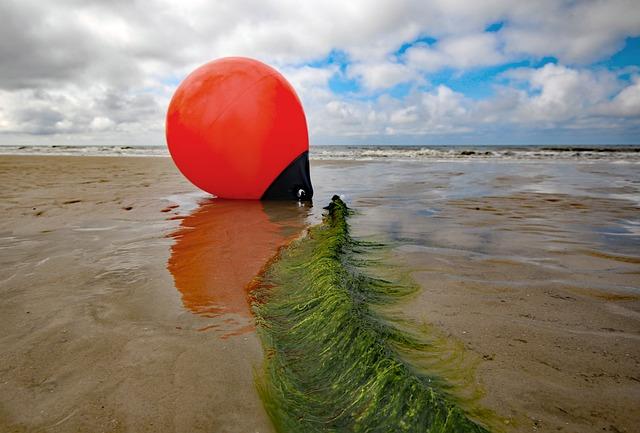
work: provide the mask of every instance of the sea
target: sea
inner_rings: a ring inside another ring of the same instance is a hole
[[[310,145],[310,160],[340,160],[363,161],[398,160],[424,160],[439,161],[462,160],[596,160],[640,162],[640,145],[569,145],[520,145],[516,146],[500,145],[431,145],[427,146],[373,145]],[[169,153],[166,146],[108,146],[94,145],[88,146],[66,145],[48,145],[46,146],[0,146],[0,155],[55,155],[78,156],[139,156],[168,157]]]

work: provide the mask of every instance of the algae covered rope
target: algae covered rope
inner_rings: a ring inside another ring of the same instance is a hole
[[[257,385],[266,409],[278,432],[488,432],[485,428],[469,418],[447,391],[444,382],[419,371],[403,361],[399,352],[427,350],[427,344],[390,324],[374,308],[376,304],[388,304],[413,291],[413,287],[400,285],[365,275],[358,258],[368,246],[350,237],[347,219],[351,212],[339,197],[334,196],[322,223],[310,229],[307,235],[282,251],[279,258],[270,264],[261,277],[254,294],[256,300],[253,307],[265,352],[264,370],[258,375]]]

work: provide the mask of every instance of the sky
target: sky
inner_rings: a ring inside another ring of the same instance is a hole
[[[164,145],[164,119],[169,101],[179,82],[198,66],[222,56],[249,56],[274,66],[292,83],[302,101],[307,116],[311,144],[640,144],[640,8],[635,0],[484,0],[379,0],[255,0],[216,1],[206,0],[109,0],[0,0],[0,145],[58,144],[99,145]]]

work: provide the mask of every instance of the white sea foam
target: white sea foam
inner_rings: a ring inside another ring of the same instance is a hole
[[[0,155],[46,155],[69,156],[141,156],[145,157],[150,156],[157,156],[164,157],[169,156],[168,149],[164,146],[75,146],[56,145],[52,146],[0,146]]]
[[[592,161],[604,160],[616,162],[633,162],[640,163],[640,146],[553,146],[549,145],[539,146],[314,146],[310,147],[310,160],[342,160],[365,161],[394,160],[468,160],[472,161],[495,160],[559,160]],[[108,156],[143,156],[166,157],[170,155],[166,146],[0,146],[0,154],[23,155]]]
[[[401,160],[491,160],[501,159],[512,160],[580,160],[593,161],[600,160],[640,162],[640,146],[620,146],[574,147],[528,146],[516,147],[494,146],[439,146],[427,147],[405,146],[384,146],[374,147],[364,146],[360,147],[352,146],[317,146],[311,147],[310,158],[314,160],[330,160],[334,159],[347,160],[380,160],[384,159]]]

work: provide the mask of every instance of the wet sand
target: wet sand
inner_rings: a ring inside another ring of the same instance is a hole
[[[268,432],[273,430],[254,389],[254,370],[261,360],[261,347],[254,333],[248,332],[225,340],[219,337],[238,328],[233,315],[209,317],[192,313],[182,302],[181,293],[175,289],[173,276],[166,268],[175,241],[170,235],[179,229],[181,219],[169,219],[187,213],[197,198],[205,198],[177,174],[169,158],[1,157],[0,178],[5,186],[0,202],[2,207],[0,267],[0,432],[44,431],[49,432]],[[184,203],[180,208],[166,209]]]
[[[463,343],[470,364],[477,364],[476,378],[486,394],[480,403],[501,417],[505,432],[557,431],[574,432],[635,432],[640,424],[640,310],[640,173],[635,164],[613,163],[446,163],[432,164],[387,162],[332,166],[327,171],[333,179],[371,179],[366,185],[356,182],[342,186],[350,189],[352,206],[360,210],[352,221],[355,234],[383,240],[393,245],[393,260],[412,274],[421,287],[418,296],[402,307],[409,318],[432,325],[443,335]]]
[[[1,156],[0,161],[1,200],[0,249],[0,431],[93,432],[97,431],[218,432],[272,431],[253,385],[254,370],[260,366],[261,350],[249,312],[246,285],[277,248],[319,217],[321,208],[333,193],[343,193],[358,213],[352,218],[353,234],[387,241],[392,247],[392,259],[410,272],[422,289],[405,307],[406,316],[435,325],[437,331],[463,343],[477,363],[476,377],[486,392],[482,403],[505,419],[504,431],[633,432],[640,421],[640,227],[638,202],[640,183],[637,165],[616,163],[436,162],[391,162],[311,161],[317,203],[314,208],[209,200],[183,179],[167,158],[39,157]]]
[[[436,217],[427,242],[398,248],[423,289],[412,309],[414,317],[421,317],[460,341],[480,360],[477,375],[486,391],[484,406],[493,408],[519,431],[616,431],[633,432],[640,421],[637,411],[633,410],[640,402],[640,301],[637,290],[640,272],[638,255],[615,253],[590,244],[569,228],[574,224],[612,220],[616,214],[628,219],[638,212],[638,208],[613,201],[555,195],[517,194],[512,196],[454,201]],[[460,210],[470,211],[461,217]]]

